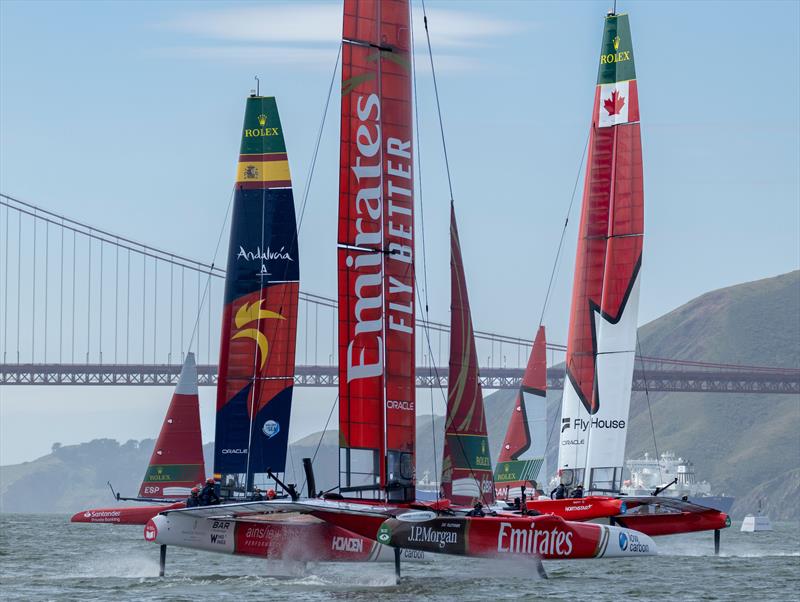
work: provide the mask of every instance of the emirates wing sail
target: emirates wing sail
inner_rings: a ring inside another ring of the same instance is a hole
[[[247,101],[234,196],[222,325],[217,404],[214,472],[224,486],[251,489],[255,475],[263,475],[269,467],[276,473],[284,472],[287,448],[295,359],[295,343],[299,280],[296,220],[287,153],[275,97],[250,96]]]
[[[454,208],[451,203],[451,326],[448,386],[448,397],[441,485],[443,496],[458,505],[468,505],[480,501],[486,505],[494,502],[494,490],[491,459],[472,322]]]
[[[587,490],[615,492],[620,489],[628,418],[635,347],[643,237],[643,180],[637,85],[628,15],[608,15],[605,22],[595,97],[582,205],[569,331],[559,453],[559,468],[566,484],[583,483]]]
[[[139,490],[139,496],[146,498],[184,499],[193,487],[203,482],[205,478],[205,468],[202,445],[197,378],[197,371],[194,354],[190,352],[186,356],[181,372],[157,440],[144,478]]]
[[[407,0],[346,0],[344,6],[338,242],[340,463],[342,492],[357,492],[363,496],[381,497],[384,489],[392,500],[414,500],[415,402],[414,345],[415,329],[411,83],[409,5]]]
[[[494,475],[495,486],[507,499],[516,497],[521,486],[531,489],[537,490],[547,476],[545,462],[547,435],[546,404],[546,338],[544,326],[539,326],[511,416]]]

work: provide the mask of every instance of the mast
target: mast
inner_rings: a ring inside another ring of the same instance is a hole
[[[295,359],[295,343],[299,282],[296,220],[287,153],[275,98],[252,95],[247,100],[234,196],[223,311],[217,402],[214,472],[226,493],[251,489],[256,475],[265,475],[268,467],[277,474],[285,471]]]
[[[450,231],[451,253],[451,304],[450,347],[447,409],[441,483],[442,495],[458,505],[470,505],[478,501],[488,505],[494,502],[494,489],[491,459],[472,322],[454,206],[451,202],[451,222]]]
[[[415,404],[414,344],[415,330],[414,270],[410,33],[408,0],[344,0],[338,248],[340,463],[340,491],[371,497],[384,497],[398,501],[414,500]]]
[[[190,352],[186,356],[181,372],[160,431],[144,478],[139,491],[139,497],[156,498],[182,498],[188,495],[192,487],[205,481],[205,467],[203,455],[196,366],[194,353]]]
[[[546,338],[544,326],[540,326],[537,332],[514,406],[495,470],[495,483],[498,488],[512,488],[540,486],[547,475],[545,463],[547,437],[546,404]]]
[[[580,224],[568,342],[559,452],[559,470],[566,485],[582,483],[587,491],[619,492],[622,476],[636,337],[643,237],[643,180],[638,95],[628,15],[608,14],[605,22],[594,103]]]

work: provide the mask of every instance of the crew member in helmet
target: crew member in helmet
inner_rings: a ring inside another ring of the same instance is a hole
[[[274,489],[269,489],[267,492],[267,498],[268,500],[272,500],[276,498],[276,493]]]
[[[199,494],[200,490],[198,486],[196,486],[191,489],[190,495],[186,501],[186,507],[188,508],[192,507],[196,507],[200,505]]]
[[[550,499],[563,499],[567,497],[568,493],[568,489],[564,483],[559,483],[559,485],[550,492]]]
[[[260,489],[261,488],[255,487],[252,495],[251,498],[252,501],[263,501],[264,497]]]
[[[583,498],[584,496],[584,492],[583,485],[579,483],[572,492],[572,498]]]
[[[220,499],[215,490],[215,480],[212,478],[208,478],[199,496],[200,504],[202,506],[212,505],[220,503]]]

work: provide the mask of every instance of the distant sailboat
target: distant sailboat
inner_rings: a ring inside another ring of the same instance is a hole
[[[72,515],[71,522],[82,522],[144,525],[150,518],[165,510],[185,507],[184,501],[193,486],[202,484],[205,479],[205,467],[203,454],[196,367],[194,353],[188,352],[186,357],[140,488],[138,498],[117,498],[126,501],[163,502],[157,505],[150,503],[146,505],[90,509]]]
[[[185,500],[193,487],[203,482],[206,476],[202,445],[202,436],[199,411],[198,380],[194,353],[188,352],[186,356],[171,402],[164,420],[144,478],[139,490],[139,497],[174,499]]]
[[[478,502],[488,505],[493,504],[495,497],[491,459],[473,328],[454,206],[451,202],[450,220],[451,318],[447,408],[441,482],[442,496],[457,505],[471,505]]]
[[[547,475],[546,467],[547,421],[546,394],[547,381],[546,374],[546,343],[545,326],[540,326],[537,332],[520,387],[517,394],[495,470],[494,480],[499,496],[507,500],[511,500],[522,495],[522,487],[526,488],[526,495],[533,495],[543,486]]]

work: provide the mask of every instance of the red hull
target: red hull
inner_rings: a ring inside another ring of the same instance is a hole
[[[543,559],[581,559],[654,554],[656,548],[654,542],[645,535],[624,529],[590,523],[567,521],[555,515],[533,516],[505,515],[478,518],[464,517],[433,517],[426,520],[418,520],[402,514],[394,518],[319,511],[313,513],[327,521],[389,546],[410,550],[477,557],[534,556]]]
[[[185,502],[176,502],[171,504],[152,505],[137,507],[104,508],[92,509],[76,513],[71,517],[70,522],[77,523],[104,523],[134,525],[145,525],[151,518],[164,511],[185,508]]]
[[[528,510],[534,510],[542,514],[553,514],[567,520],[582,521],[602,518],[615,517],[622,512],[623,499],[601,496],[590,496],[585,498],[573,499],[543,500],[527,501]]]
[[[622,516],[615,519],[618,524],[641,532],[651,536],[658,536],[721,529],[728,527],[730,523],[729,515],[713,510],[701,513],[689,512],[684,512],[673,514],[635,514]]]

